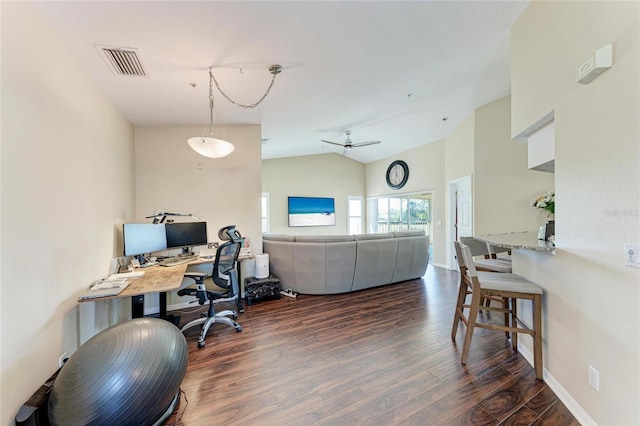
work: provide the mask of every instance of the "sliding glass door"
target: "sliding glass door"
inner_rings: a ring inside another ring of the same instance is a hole
[[[424,230],[428,236],[432,234],[431,206],[431,193],[389,197],[378,197],[368,199],[368,233],[381,233],[398,231],[419,230]]]

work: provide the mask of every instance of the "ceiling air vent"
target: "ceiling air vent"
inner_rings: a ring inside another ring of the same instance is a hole
[[[144,68],[137,54],[137,49],[131,48],[100,46],[96,46],[96,47],[103,57],[112,72],[117,75],[130,76],[147,76]]]

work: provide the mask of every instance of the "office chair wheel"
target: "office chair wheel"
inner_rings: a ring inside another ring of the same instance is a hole
[[[205,342],[201,342],[199,341],[197,345],[199,349],[200,349],[204,347],[205,347]]]
[[[237,325],[236,330],[237,332],[241,332],[243,330],[242,327],[243,326]]]

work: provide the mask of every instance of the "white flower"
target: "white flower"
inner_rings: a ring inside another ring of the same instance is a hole
[[[555,213],[555,192],[545,192],[544,194],[531,202],[531,206],[545,211],[551,214]]]

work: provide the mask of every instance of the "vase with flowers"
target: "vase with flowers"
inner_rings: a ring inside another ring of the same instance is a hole
[[[547,215],[548,220],[553,222],[555,211],[555,192],[546,192],[531,202],[531,206],[543,210]]]
[[[531,202],[531,206],[544,211],[547,215],[548,221],[546,226],[542,227],[541,232],[542,232],[544,228],[544,239],[547,240],[551,237],[555,235],[555,223],[554,219],[555,209],[555,192],[546,192]],[[540,235],[539,234],[539,238],[542,239]]]

